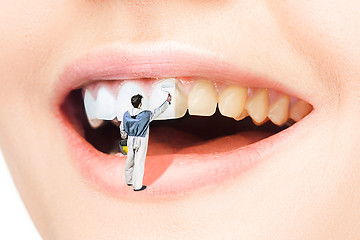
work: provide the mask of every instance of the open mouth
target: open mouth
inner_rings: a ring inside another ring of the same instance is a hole
[[[118,127],[125,111],[131,108],[130,97],[139,93],[144,96],[142,109],[153,110],[166,100],[167,90],[171,91],[173,102],[165,112],[152,122],[148,152],[149,156],[172,154],[211,154],[231,151],[256,142],[273,135],[287,128],[310,113],[312,109],[311,105],[299,99],[271,89],[252,88],[234,85],[221,84],[207,80],[188,77],[181,78],[124,80],[116,81],[100,81],[87,85],[80,89],[73,90],[66,99],[63,105],[64,112],[78,133],[82,137],[96,149],[106,154],[119,155],[124,154],[121,148],[121,139]],[[169,88],[164,90],[161,86],[166,86]]]
[[[126,160],[120,138],[119,124],[125,112],[132,108],[130,98],[137,93],[143,96],[142,109],[154,110],[164,102],[170,92],[172,96],[172,101],[167,110],[150,124],[150,132],[143,184],[149,187],[139,195],[162,198],[192,192],[208,186],[215,186],[255,166],[275,152],[297,131],[295,125],[314,109],[311,104],[291,94],[297,92],[280,84],[246,74],[227,64],[221,62],[212,56],[205,56],[188,49],[176,51],[171,47],[153,51],[106,50],[87,55],[68,67],[59,79],[57,105],[60,106],[58,114],[61,128],[75,164],[86,179],[107,192],[122,196],[139,197],[125,185],[124,169]]]

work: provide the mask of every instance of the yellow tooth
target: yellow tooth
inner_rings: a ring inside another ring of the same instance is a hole
[[[218,101],[219,103],[219,110],[222,115],[229,117],[235,118],[241,114],[243,112],[246,100],[247,94],[247,88],[236,86],[230,86],[220,93]]]
[[[175,93],[174,99],[176,99],[175,112],[175,118],[179,118],[184,116],[185,115],[188,108],[188,101],[186,93],[184,93],[179,85],[180,84],[176,84]]]
[[[289,116],[289,110],[290,100],[289,96],[285,95],[284,95],[280,98],[269,107],[269,112],[268,117],[271,121],[277,125],[281,125],[285,123],[288,120]]]
[[[209,116],[213,115],[215,113],[217,104],[217,94],[216,90],[214,86],[211,82],[204,80],[198,80],[194,85],[192,88],[190,93],[188,97],[188,105],[189,113],[190,115]]]
[[[267,122],[269,119],[267,116],[262,122],[256,122],[253,118],[252,120],[255,125],[259,126]]]
[[[268,93],[267,89],[261,89],[249,100],[247,102],[245,106],[245,108],[254,122],[259,124],[263,122],[266,118],[268,114],[269,108],[269,100]]]
[[[313,107],[308,103],[302,100],[300,100],[291,107],[290,112],[290,118],[292,118],[296,122],[300,120],[312,111]]]
[[[248,116],[249,116],[248,112],[244,109],[240,115],[235,118],[233,118],[237,121],[239,121],[247,117]]]

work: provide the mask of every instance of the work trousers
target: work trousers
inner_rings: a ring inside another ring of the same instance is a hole
[[[125,180],[127,184],[132,184],[135,190],[142,188],[142,184],[144,173],[145,165],[145,161],[147,152],[148,140],[149,136],[147,131],[146,137],[140,137],[128,136],[127,145],[128,148],[127,159],[125,167]]]

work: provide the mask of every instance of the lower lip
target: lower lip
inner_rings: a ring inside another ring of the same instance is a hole
[[[75,165],[80,171],[84,178],[93,186],[102,191],[123,199],[172,199],[199,191],[201,189],[207,189],[219,186],[239,175],[247,170],[251,169],[264,160],[271,158],[271,156],[283,147],[285,142],[295,135],[294,132],[307,121],[312,113],[300,122],[276,134],[257,142],[238,149],[223,153],[209,154],[173,154],[153,156],[146,157],[145,174],[143,184],[148,186],[147,190],[140,192],[135,192],[125,184],[124,168],[125,168],[126,157],[112,156],[98,151],[76,132],[73,127],[62,114],[59,109],[56,118],[61,121],[60,123],[67,138],[70,153]]]

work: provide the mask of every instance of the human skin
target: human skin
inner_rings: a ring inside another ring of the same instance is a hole
[[[360,239],[360,124],[360,80],[360,30],[359,1],[327,1],[323,0],[305,1],[214,1],[69,1],[24,1],[14,0],[1,3],[0,26],[0,79],[1,83],[0,108],[0,145],[18,190],[37,228],[44,239]],[[110,194],[89,184],[74,166],[67,144],[54,116],[52,101],[58,77],[69,63],[96,48],[111,44],[130,46],[149,46],[170,41],[184,44],[213,53],[235,66],[243,67],[293,86],[313,105],[314,110],[308,118],[303,119],[302,130],[279,151],[252,169],[232,178],[219,188],[194,192],[174,200],[145,201],[130,201]]]

